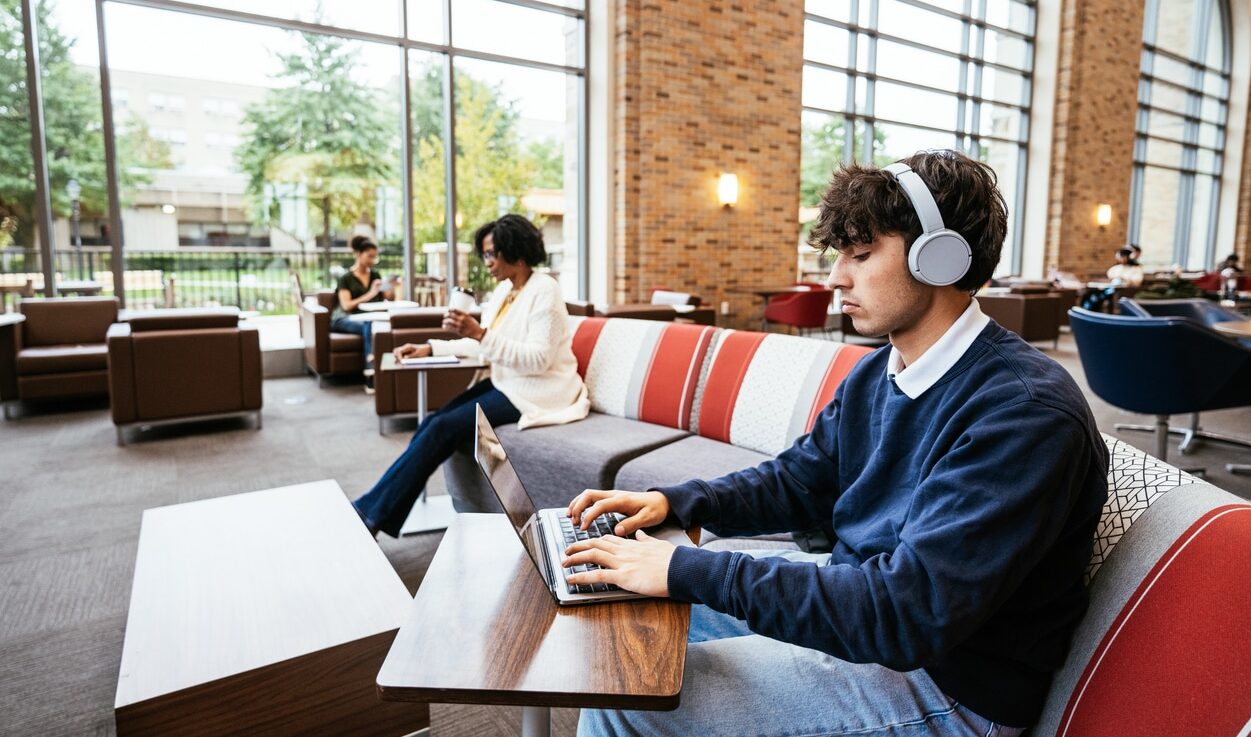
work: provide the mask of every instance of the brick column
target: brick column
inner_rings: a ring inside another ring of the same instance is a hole
[[[615,194],[616,200],[614,301],[646,301],[654,285],[695,293],[714,306],[729,300],[733,314],[720,324],[744,327],[756,324],[760,308],[754,297],[726,293],[728,288],[787,284],[795,279],[798,222],[803,3],[798,0],[767,0],[740,4],[707,0],[619,0],[617,20]],[[723,208],[717,203],[716,184],[721,171],[739,175],[740,199],[735,208]]]
[[[1112,263],[1112,252],[1127,241],[1138,81],[1142,45],[1143,4],[1112,0],[1064,0],[1060,44],[1045,265],[1055,264],[1084,278],[1088,271],[1105,269]],[[1095,207],[1104,202],[1113,205],[1113,222],[1105,229],[1095,225]]]

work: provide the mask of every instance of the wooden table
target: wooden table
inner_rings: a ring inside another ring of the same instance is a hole
[[[420,503],[415,504],[400,531],[401,536],[444,530],[456,515],[450,496],[444,495],[432,498],[423,491]],[[419,423],[424,422],[428,412],[428,372],[437,370],[475,368],[488,368],[489,363],[476,359],[459,359],[457,363],[404,366],[396,358],[394,353],[389,352],[383,355],[380,371],[417,371],[418,408],[416,415]],[[396,413],[392,417],[405,417],[407,413]]]
[[[67,280],[65,281],[56,282],[56,290],[58,294],[66,295],[71,294],[81,296],[98,296],[102,290],[102,285],[100,282],[84,280]]]
[[[0,312],[8,312],[8,299],[10,294],[23,298],[33,297],[35,293],[32,280],[27,279],[23,284],[12,284],[0,283]]]
[[[667,710],[679,705],[689,623],[689,605],[667,600],[650,599],[562,608],[556,605],[503,514],[460,514],[449,527],[377,677],[378,692],[384,701],[523,705],[523,736],[540,737],[549,734],[551,706]]]
[[[1222,333],[1237,338],[1251,338],[1251,320],[1244,320],[1234,321],[1226,321],[1213,323],[1212,327]]]
[[[701,325],[716,326],[716,310],[710,306],[637,304],[622,304],[609,306],[603,310],[602,316],[677,322],[688,322]]]
[[[373,679],[412,601],[404,585],[334,481],[322,481],[145,510],[143,516],[115,703],[118,735],[405,734],[420,726],[425,717],[420,708],[378,703]]]

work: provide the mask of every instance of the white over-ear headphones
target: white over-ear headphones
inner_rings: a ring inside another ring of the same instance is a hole
[[[901,162],[887,166],[883,169],[899,183],[917,215],[923,231],[913,244],[908,254],[908,266],[911,273],[918,281],[931,286],[946,286],[956,283],[968,273],[971,265],[971,249],[965,238],[955,231],[946,228],[933,195],[919,175]]]

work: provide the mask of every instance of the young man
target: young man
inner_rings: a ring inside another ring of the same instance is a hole
[[[648,492],[586,490],[570,504],[570,515],[582,524],[610,510],[629,515],[612,537],[577,544],[568,549],[565,565],[594,562],[603,570],[570,576],[571,583],[603,582],[695,604],[682,705],[674,712],[583,711],[580,734],[941,735],[1016,735],[1035,721],[1087,603],[1083,575],[1106,492],[1107,453],[1081,391],[1063,368],[983,315],[971,295],[993,274],[1005,235],[1006,209],[990,168],[957,152],[921,152],[886,170],[848,165],[835,173],[811,236],[814,245],[839,250],[829,283],[843,292],[843,309],[861,335],[888,335],[891,344],[859,362],[809,432],[773,461],[710,481],[697,480]],[[725,536],[802,530],[833,523],[832,554],[719,552],[674,548],[638,530],[669,518]]]

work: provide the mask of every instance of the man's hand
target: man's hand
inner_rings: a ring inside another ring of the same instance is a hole
[[[477,320],[470,315],[460,310],[450,309],[444,318],[442,325],[444,329],[452,331],[463,337],[481,340],[485,332]]]
[[[394,350],[394,354],[397,360],[408,358],[417,358],[428,357],[432,355],[432,347],[428,344],[416,344],[408,343],[398,347]]]
[[[620,537],[628,537],[638,530],[660,524],[669,516],[670,508],[667,498],[659,491],[637,492],[614,490],[596,490],[588,489],[574,499],[568,507],[568,516],[583,529],[587,529],[594,518],[613,511],[627,517],[615,526],[614,534]]]
[[[561,565],[566,568],[591,563],[598,565],[600,569],[567,575],[567,582],[573,584],[613,584],[623,589],[649,596],[668,597],[667,581],[669,564],[676,548],[672,544],[649,536],[640,530],[636,534],[636,539],[614,537],[610,536],[577,542],[566,549]]]

